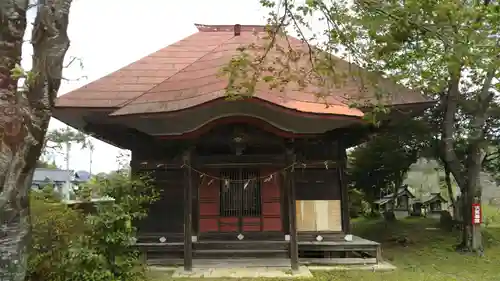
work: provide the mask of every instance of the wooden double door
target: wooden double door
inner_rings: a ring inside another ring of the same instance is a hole
[[[282,227],[281,218],[281,207],[279,178],[270,177],[269,169],[249,168],[228,168],[224,169],[214,170],[207,171],[207,174],[212,176],[202,180],[199,187],[199,229],[200,233],[214,232],[225,233],[241,233],[271,231],[281,231]]]

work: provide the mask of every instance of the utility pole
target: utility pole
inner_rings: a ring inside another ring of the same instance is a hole
[[[70,193],[72,178],[72,174],[70,171],[70,158],[71,142],[68,140],[65,145],[66,147],[66,165],[67,179],[65,185],[62,192],[62,196],[64,200],[69,200],[70,198]]]
[[[95,148],[93,144],[89,138],[87,141],[88,142],[87,144],[89,148],[89,172],[90,176],[92,175],[93,153],[93,152]]]

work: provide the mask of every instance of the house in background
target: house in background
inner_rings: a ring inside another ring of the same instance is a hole
[[[397,219],[408,217],[411,213],[412,204],[415,197],[406,184],[404,187],[398,189],[397,194],[391,193],[386,195],[379,199],[374,202],[378,207],[379,211],[383,212],[390,211],[394,208],[394,213]]]
[[[441,211],[449,209],[447,205],[448,201],[439,193],[430,193],[432,194],[422,196],[420,199],[416,199],[413,204],[413,214],[418,216],[423,215],[427,217],[438,218],[440,217]]]
[[[33,175],[32,184],[32,189],[36,190],[40,190],[44,188],[47,184],[52,184],[57,191],[61,196],[62,199],[69,200],[73,192],[75,187],[82,183],[87,182],[90,178],[90,174],[85,171],[81,171],[75,172],[71,170],[53,169],[47,168],[36,168]]]
[[[409,190],[414,194],[417,199],[419,199],[423,196],[426,196],[432,193],[440,192],[441,187],[440,182],[441,176],[445,176],[440,169],[440,165],[438,161],[431,159],[423,158],[419,158],[416,162],[411,165],[409,170],[403,183],[408,186]]]
[[[441,190],[441,181],[443,181],[445,176],[441,166],[438,161],[432,159],[420,158],[411,167],[403,184],[407,184],[417,199],[423,199],[439,192],[446,198],[450,196],[447,191]],[[479,178],[482,189],[481,194],[481,200],[483,204],[486,204],[500,206],[500,186],[493,176],[487,172],[482,171]],[[451,180],[453,188],[453,197],[455,198],[461,194],[460,189],[452,175]]]
[[[89,172],[80,170],[74,173],[74,177],[76,182],[86,182],[91,179],[91,174]]]

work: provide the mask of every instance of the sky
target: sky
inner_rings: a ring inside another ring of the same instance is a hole
[[[71,45],[66,55],[66,61],[70,62],[73,57],[79,58],[63,71],[63,77],[68,80],[63,81],[58,96],[78,88],[125,66],[145,56],[182,39],[197,31],[193,23],[210,24],[265,24],[267,11],[261,7],[259,0],[185,0],[181,1],[167,0],[143,0],[139,1],[127,0],[74,0],[70,13],[70,22],[68,30]],[[95,149],[92,155],[92,173],[109,172],[118,168],[117,158],[123,151],[93,138]],[[75,170],[90,170],[90,151],[73,145],[70,155],[69,168]],[[27,70],[30,66],[31,52],[29,42],[23,48],[23,60],[22,64]],[[53,118],[50,123],[49,129],[65,128],[65,124]],[[55,160],[57,165],[64,168],[66,163],[63,155],[56,155]]]

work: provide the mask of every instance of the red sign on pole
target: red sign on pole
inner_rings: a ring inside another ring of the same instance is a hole
[[[481,224],[482,222],[482,215],[481,204],[474,203],[476,204],[472,204],[472,223],[475,224]]]

